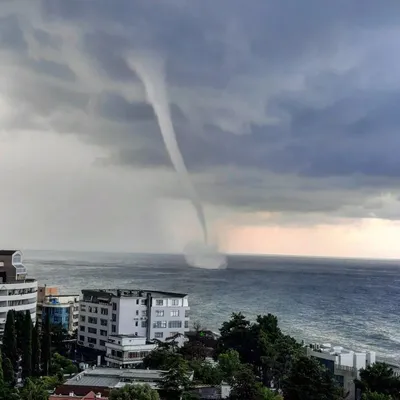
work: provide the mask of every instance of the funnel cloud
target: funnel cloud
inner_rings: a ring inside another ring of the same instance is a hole
[[[192,183],[181,153],[177,141],[172,121],[161,60],[157,57],[145,55],[139,57],[135,57],[131,64],[144,85],[148,102],[152,105],[156,116],[166,149],[170,157],[172,163],[181,181],[184,186],[195,209],[204,234],[204,244],[194,244],[187,246],[184,252],[187,263],[192,266],[200,268],[215,269],[226,268],[226,257],[217,251],[217,249],[208,245],[208,235],[206,222],[203,208],[196,191]]]

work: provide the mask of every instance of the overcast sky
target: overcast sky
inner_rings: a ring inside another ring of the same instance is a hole
[[[2,1],[0,9],[0,167],[2,228],[0,232],[0,246],[28,249],[55,249],[178,252],[190,241],[203,239],[196,214],[170,164],[151,105],[147,104],[143,87],[130,62],[145,52],[164,68],[174,125],[180,148],[205,209],[211,237],[223,251],[238,253],[273,253],[376,257],[400,257],[400,196],[400,2],[396,0],[334,0],[162,0],[90,0]]]

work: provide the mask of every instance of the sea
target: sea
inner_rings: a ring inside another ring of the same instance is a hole
[[[219,271],[189,267],[181,255],[167,255],[32,251],[25,251],[25,264],[31,277],[35,277],[41,285],[58,285],[63,294],[74,293],[80,294],[82,289],[93,288],[117,288],[162,290],[188,293],[191,310],[191,321],[200,323],[202,327],[218,332],[222,322],[228,320],[233,312],[241,312],[250,320],[254,320],[257,315],[271,313],[277,316],[282,331],[308,343],[328,343],[354,350],[376,350],[377,358],[395,365],[400,365],[400,261],[390,260],[337,259],[273,256],[228,256],[228,267]]]

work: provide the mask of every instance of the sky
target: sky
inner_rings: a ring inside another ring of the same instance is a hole
[[[398,238],[400,231],[400,103],[400,1],[392,0],[323,1],[319,0],[162,0],[81,0],[3,1],[0,12],[0,206],[3,228],[0,232],[0,248],[146,252],[181,252],[188,243],[203,240],[195,211],[165,149],[153,109],[146,99],[145,89],[132,65],[145,54],[164,72],[173,122],[180,149],[204,209],[211,240],[222,252],[380,258],[400,257]]]

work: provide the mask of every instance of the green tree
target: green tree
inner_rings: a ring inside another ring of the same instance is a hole
[[[122,388],[112,390],[109,396],[109,400],[159,400],[160,398],[157,391],[152,389],[149,385],[145,384],[146,385],[127,385]]]
[[[400,382],[398,378],[394,375],[394,371],[388,364],[384,363],[377,362],[363,370],[361,370],[360,375],[361,386],[364,391],[374,392],[389,395],[398,395],[400,387]]]
[[[38,324],[36,323],[32,330],[32,359],[31,363],[32,367],[32,375],[35,376],[40,376],[41,370],[41,344],[39,328]]]
[[[67,356],[68,354],[67,342],[66,342],[70,337],[67,330],[60,324],[51,324],[50,328],[51,336],[51,341],[52,351],[56,353],[60,354],[63,356]]]
[[[218,366],[222,376],[222,379],[231,384],[233,378],[242,366],[240,360],[239,353],[234,350],[228,350],[228,351],[219,355],[218,360]]]
[[[247,362],[250,356],[249,347],[251,333],[250,330],[250,323],[242,313],[233,313],[230,320],[223,323],[220,329],[220,337],[217,346],[217,355],[225,352],[229,350],[236,350],[240,356],[242,362]]]
[[[23,348],[22,357],[22,374],[23,378],[31,377],[32,373],[32,325],[31,314],[29,310],[27,310],[24,317],[24,321],[23,330],[20,335],[23,339],[22,348]]]
[[[2,340],[2,347],[3,357],[11,362],[13,369],[16,369],[18,360],[17,344],[15,324],[15,315],[14,310],[10,310],[7,314],[5,328]]]
[[[341,391],[336,385],[330,373],[317,360],[303,356],[300,356],[293,364],[288,377],[284,383],[283,390],[285,400],[337,400],[343,398]]]
[[[24,338],[25,340],[24,333],[24,323],[25,319],[24,316],[24,312],[20,311],[14,313],[15,327],[16,335],[17,351],[19,355],[22,355],[24,351]]]
[[[47,391],[40,380],[35,381],[35,382],[28,378],[25,382],[24,387],[21,389],[20,394],[21,400],[48,400],[49,395]]]
[[[9,358],[5,358],[4,360],[3,358],[3,372],[4,382],[10,386],[14,386],[15,384],[15,375],[14,368],[10,359]]]
[[[372,392],[367,392],[362,395],[362,400],[392,400],[393,398],[389,395],[384,394],[380,393]]]
[[[208,362],[198,360],[194,360],[189,363],[190,370],[192,370],[194,374],[194,380],[200,383],[210,385],[217,385],[221,383],[222,379],[222,374],[219,368],[214,366]]]
[[[143,360],[143,364],[144,368],[155,369],[165,370],[169,369],[169,366],[174,363],[176,359],[180,357],[180,355],[176,353],[169,349],[163,348],[165,347],[161,347],[155,349],[148,354]]]
[[[73,374],[78,372],[78,369],[76,365],[74,365],[72,361],[65,357],[57,353],[55,353],[52,357],[50,369],[50,374],[55,375],[59,373],[66,374]]]
[[[231,391],[229,399],[232,400],[240,400],[244,399],[249,400],[262,400],[266,399],[266,396],[271,394],[267,390],[256,378],[252,369],[250,365],[242,365],[240,369],[235,373],[233,380]]]
[[[44,375],[49,375],[51,363],[51,334],[50,315],[46,313],[46,317],[44,323],[42,335],[41,351],[42,371]]]
[[[190,384],[189,374],[189,370],[187,362],[179,355],[170,365],[168,370],[162,374],[162,381],[160,387],[164,394],[165,400],[180,400],[184,392],[189,388]]]

